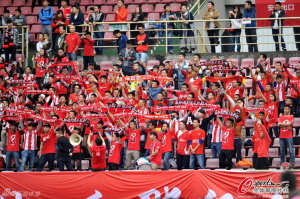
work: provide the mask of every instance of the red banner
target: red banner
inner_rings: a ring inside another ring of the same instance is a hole
[[[256,17],[259,18],[269,18],[272,12],[275,8],[275,4],[276,0],[256,0],[256,5],[255,5],[257,10],[256,13]],[[298,0],[281,0],[282,8],[285,12],[285,17],[300,17],[300,11],[299,13],[300,7],[300,1]],[[284,20],[284,26],[291,26],[300,25],[300,20],[298,19],[290,19],[288,20]],[[271,26],[271,21],[269,20],[258,20],[257,22],[257,26],[260,27],[266,27]]]
[[[144,199],[157,198],[169,198],[176,199],[180,198],[189,199],[203,198],[207,199],[226,198],[271,198],[276,193],[288,193],[288,187],[280,184],[281,171],[267,172],[251,172],[215,171],[205,170],[197,171],[189,170],[187,171],[130,171],[126,172],[122,171],[108,172],[110,171],[100,172],[68,172],[16,173],[0,173],[0,198],[41,198],[45,199],[60,198],[85,198],[89,199],[134,198],[140,198]],[[295,174],[299,177],[299,173]],[[297,177],[299,187],[299,180]]]

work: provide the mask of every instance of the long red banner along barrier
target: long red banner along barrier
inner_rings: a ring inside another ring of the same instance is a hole
[[[278,171],[271,172],[253,172],[220,171],[202,170],[197,171],[191,170],[185,171],[119,171],[111,172],[107,171],[101,172],[52,172],[30,173],[26,172],[20,173],[0,173],[0,198],[40,198],[44,199],[63,198],[106,199],[119,198],[123,199],[136,198],[146,199],[159,198],[170,198],[174,199],[179,198],[196,199],[203,198],[208,199],[251,198],[270,198],[274,197],[285,198],[284,194],[288,194],[288,186],[280,184],[280,180],[282,172]],[[296,173],[299,185],[300,173]],[[284,197],[279,197],[277,193],[282,193]]]

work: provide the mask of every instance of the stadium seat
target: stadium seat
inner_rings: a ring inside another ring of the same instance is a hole
[[[170,6],[171,6],[171,10],[174,12],[179,12],[181,7],[181,4],[172,3]]]
[[[139,5],[128,5],[127,9],[128,11],[128,13],[135,13],[135,11],[138,6]]]
[[[17,8],[18,7],[8,7],[5,9],[9,10],[11,15],[14,15],[15,11]]]
[[[279,148],[280,147],[280,143],[279,138],[275,138],[274,140],[273,147]]]
[[[25,2],[24,6],[32,6],[32,0],[26,0],[28,1],[25,0]]]
[[[106,5],[116,5],[118,1],[119,0],[111,0],[107,1]]]
[[[93,3],[93,5],[100,5],[98,6],[105,5],[106,4],[106,0],[94,0]]]
[[[269,65],[271,65],[270,58],[267,58],[266,61]],[[257,60],[257,66],[259,64],[259,60]]]
[[[4,7],[0,7],[0,13],[3,13],[4,11]]]
[[[126,5],[130,5],[133,4],[134,0],[124,0],[124,2]]]
[[[53,9],[54,10],[54,14],[56,14],[59,9],[58,7],[54,6]]]
[[[0,7],[5,7],[13,5],[11,4],[13,3],[9,0],[1,0],[0,3]]]
[[[88,6],[92,4],[92,0],[81,0],[80,3],[80,5],[84,6]]]
[[[231,59],[231,60],[234,64],[235,66],[239,66],[239,60],[237,59]]]
[[[168,3],[173,3],[175,1],[173,0],[161,0],[161,3],[170,4]]]
[[[105,32],[104,41],[114,41],[115,39],[115,37],[112,32]]]
[[[208,169],[212,169],[219,168],[219,159],[217,158],[210,158],[212,159],[207,159],[206,164],[206,168]]]
[[[155,65],[159,65],[160,64],[159,60],[151,60],[147,61],[147,66],[153,67]]]
[[[33,15],[38,15],[40,10],[41,10],[42,7],[34,7],[32,14]]]
[[[100,68],[103,70],[108,70],[113,67],[113,62],[111,61],[104,61],[100,62]]]
[[[114,13],[118,10],[118,6],[116,4],[113,8],[113,13]]]
[[[174,0],[175,3],[187,3],[189,1],[187,0]]]
[[[253,128],[254,126],[253,120],[251,119],[246,119],[245,124],[245,128]]]
[[[150,4],[156,4],[160,2],[160,0],[148,0],[147,3]]]
[[[134,0],[134,4],[143,4],[147,3],[147,0]],[[143,8],[142,11],[144,12]]]
[[[205,158],[212,158],[212,150],[210,149],[205,149]]]
[[[271,168],[279,168],[280,166],[279,167],[280,163],[280,158],[273,158]]]
[[[22,14],[25,15],[32,15],[33,13],[32,12],[32,8],[30,7],[21,7]]]
[[[244,58],[246,59],[242,59],[241,64],[242,67],[245,68],[249,68],[249,66],[255,67],[254,66],[254,59],[252,58]]]
[[[272,158],[277,158],[278,156],[278,148],[269,148],[269,157]]]
[[[165,12],[164,11],[164,5],[166,4],[156,4],[154,12],[159,13]]]
[[[154,20],[156,21],[160,19],[160,14],[158,13],[149,13],[148,16],[149,19]]]
[[[79,6],[80,10],[84,13],[86,12],[86,7],[84,6]]]
[[[149,4],[143,4],[142,7],[141,6],[143,12],[148,13],[152,13],[154,8],[153,5]]]
[[[127,16],[127,21],[131,21],[132,15],[130,12]]]
[[[293,128],[294,127],[300,127],[300,118],[294,118]]]
[[[27,16],[26,19],[28,25],[38,24],[37,23],[37,16]]]
[[[107,14],[105,18],[105,22],[114,22],[115,20],[115,14]]]
[[[292,65],[298,65],[300,61],[300,57],[290,57],[289,60],[289,64]]]
[[[274,66],[276,62],[281,62],[281,64],[287,63],[286,62],[286,58],[282,57],[278,57],[274,58],[272,63],[273,63]]]
[[[89,160],[81,160],[81,165],[83,170],[88,170],[89,168]]]
[[[41,31],[41,25],[32,25],[30,31],[30,33],[37,34],[35,33],[40,33]]]
[[[112,6],[103,5],[102,7],[101,5],[101,12],[105,14],[109,14],[112,13]]]
[[[25,0],[15,0],[13,4],[15,6],[20,7],[25,5]]]
[[[248,152],[246,157],[251,158],[252,158],[253,154],[253,150],[254,149],[250,148],[249,147]]]
[[[77,0],[69,0],[70,7],[71,6],[72,6],[79,1]]]

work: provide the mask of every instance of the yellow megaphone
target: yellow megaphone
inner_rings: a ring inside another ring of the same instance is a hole
[[[80,144],[83,139],[80,135],[76,134],[72,134],[69,139],[71,144],[74,146],[76,146]]]

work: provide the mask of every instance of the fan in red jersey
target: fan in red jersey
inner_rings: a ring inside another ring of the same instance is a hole
[[[109,170],[119,170],[120,168],[120,162],[121,152],[123,144],[120,140],[120,134],[118,133],[113,133],[112,139],[111,140],[109,152],[108,159],[108,164]]]
[[[150,134],[150,138],[152,142],[150,148],[150,155],[146,157],[149,161],[150,160],[152,170],[157,170],[158,168],[161,164],[162,160],[162,156],[161,143],[158,139],[158,134],[155,132],[151,132]]]
[[[101,138],[96,138],[95,143],[95,145],[92,144],[88,138],[88,146],[90,150],[92,153],[92,164],[91,162],[92,167],[92,171],[102,171],[106,169],[106,158],[105,160],[106,146],[104,140],[102,136],[99,137]]]
[[[174,148],[176,149],[176,153],[177,167],[178,170],[186,169],[188,168],[187,164],[189,156],[189,149],[190,151],[188,140],[189,142],[189,132],[190,131],[186,130],[186,126],[184,122],[182,120],[179,124],[179,131],[176,132],[176,140]]]

